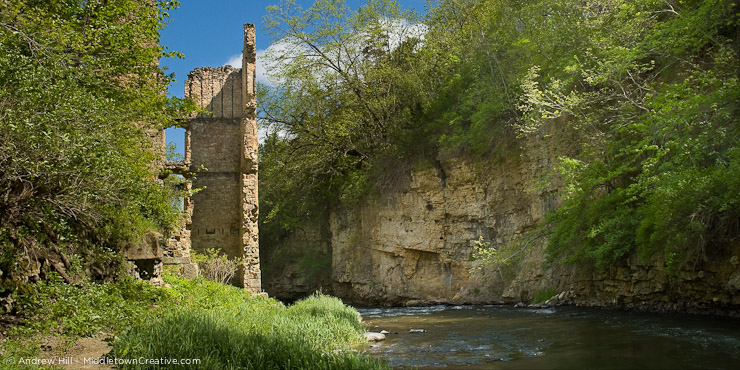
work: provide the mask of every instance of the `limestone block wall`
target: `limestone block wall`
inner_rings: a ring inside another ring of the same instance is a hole
[[[193,99],[201,107],[208,109],[211,114],[198,116],[201,118],[211,118],[215,119],[226,118],[242,118],[244,113],[242,98],[241,93],[242,92],[241,69],[237,69],[231,66],[225,66],[221,67],[206,67],[195,69],[188,74],[188,79],[185,84],[185,97]]]
[[[231,258],[242,256],[240,236],[241,212],[240,208],[241,192],[241,184],[239,171],[240,119],[199,117],[190,122],[191,146],[191,169],[196,170],[202,168],[206,169],[197,173],[193,186],[200,190],[192,196],[193,210],[191,236],[192,244],[196,251],[202,251],[209,248],[221,249]]]
[[[174,262],[189,263],[189,247],[198,252],[213,248],[224,253],[230,258],[242,258],[244,262],[231,283],[254,292],[261,292],[261,285],[257,220],[258,216],[257,167],[256,89],[255,82],[256,61],[255,32],[254,25],[246,24],[244,30],[244,49],[243,70],[228,66],[199,68],[190,72],[185,83],[185,97],[191,99],[200,107],[209,111],[192,118],[186,125],[184,162],[167,164],[176,172],[194,175],[190,185],[194,189],[200,189],[189,199],[185,200],[186,223],[170,242],[173,247],[169,257]]]

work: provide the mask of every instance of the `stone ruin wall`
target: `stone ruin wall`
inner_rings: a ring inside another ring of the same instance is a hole
[[[183,202],[183,217],[179,228],[166,240],[153,247],[153,251],[145,253],[148,257],[161,260],[161,264],[179,267],[180,273],[186,277],[198,276],[197,265],[192,262],[190,254],[191,249],[201,253],[209,249],[216,249],[231,258],[243,258],[243,263],[231,283],[256,293],[261,292],[261,277],[258,242],[258,180],[257,154],[258,140],[256,122],[256,50],[254,25],[248,24],[244,26],[243,69],[237,69],[230,66],[197,68],[189,73],[185,86],[185,97],[193,100],[198,107],[206,109],[210,113],[195,115],[185,125],[184,161],[164,163],[163,178],[171,174],[185,176],[187,189],[201,189]],[[155,275],[160,268],[146,275]]]

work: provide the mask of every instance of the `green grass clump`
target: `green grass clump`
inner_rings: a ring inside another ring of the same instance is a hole
[[[546,289],[541,289],[535,292],[533,303],[535,304],[544,302],[551,298],[557,294],[557,290],[550,288],[544,288]]]
[[[5,339],[0,346],[0,365],[3,370],[19,370],[52,369],[58,369],[58,367],[47,365],[28,364],[21,362],[21,359],[35,359],[40,358],[40,338],[34,337],[35,338],[15,339]]]
[[[95,336],[102,332],[107,333],[119,333],[126,330],[136,322],[146,321],[153,314],[152,305],[167,295],[167,291],[154,287],[147,283],[126,277],[116,282],[98,283],[85,281],[77,285],[66,284],[59,275],[51,273],[46,280],[33,284],[28,284],[17,287],[11,296],[16,303],[16,315],[20,323],[8,330],[8,336],[0,344],[0,362],[2,369],[58,369],[60,366],[27,364],[21,363],[21,359],[31,360],[42,357],[40,346],[44,338],[52,339],[57,349],[71,346],[77,338],[85,336]]]
[[[167,297],[163,298],[162,305],[168,307],[157,319],[135,326],[116,341],[112,355],[119,358],[142,358],[199,359],[198,369],[377,369],[386,367],[379,361],[352,351],[352,347],[363,342],[363,329],[356,311],[335,298],[321,295],[313,296],[288,307],[272,299],[252,295],[235,287],[218,284],[202,279],[187,280],[175,278],[167,278],[173,287]],[[120,369],[153,369],[161,366],[155,364],[123,364]]]

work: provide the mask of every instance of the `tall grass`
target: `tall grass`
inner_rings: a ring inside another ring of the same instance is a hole
[[[22,323],[9,332],[11,338],[0,342],[0,368],[17,369],[50,368],[36,365],[24,365],[17,363],[20,358],[36,358],[42,355],[39,346],[43,338],[62,336],[65,343],[71,343],[81,336],[91,336],[103,331],[117,335],[110,356],[119,360],[144,359],[199,359],[200,363],[187,366],[164,365],[160,363],[119,364],[116,369],[160,369],[165,368],[200,369],[387,369],[386,364],[354,351],[355,347],[364,342],[363,329],[356,311],[335,298],[321,295],[313,296],[288,307],[273,299],[252,295],[241,289],[200,278],[189,280],[166,275],[164,280],[173,286],[169,289],[161,289],[130,279],[100,284],[87,282],[82,286],[72,286],[53,276],[48,281],[27,286],[24,291],[15,293]]]
[[[363,329],[356,311],[335,298],[321,295],[313,296],[288,307],[272,299],[251,295],[238,288],[213,283],[204,279],[186,280],[169,278],[173,288],[162,304],[172,308],[164,311],[157,319],[135,326],[116,341],[111,355],[119,358],[186,359],[200,359],[197,369],[376,369],[388,367],[379,361],[352,351],[353,347],[363,342]],[[119,366],[122,369],[159,369],[162,365],[138,363]]]

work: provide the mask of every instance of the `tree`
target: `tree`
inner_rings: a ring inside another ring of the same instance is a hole
[[[62,264],[68,269],[91,269],[103,275],[114,272],[119,252],[125,245],[139,242],[145,230],[167,230],[178,217],[167,204],[172,194],[156,181],[154,165],[158,159],[150,135],[160,128],[174,124],[178,111],[187,104],[162,94],[169,80],[158,67],[157,58],[175,55],[156,44],[168,10],[178,5],[176,1],[145,2],[126,0],[67,1],[4,0],[0,16],[0,177],[0,267],[4,277],[23,276],[47,262],[58,270]]]
[[[737,34],[738,19],[737,4],[725,1],[645,1],[603,1],[571,6],[583,35],[582,50],[571,48],[577,56],[568,68],[550,70],[549,76],[542,76],[535,68],[524,83],[524,107],[533,122],[561,116],[574,128],[585,133],[584,150],[580,157],[563,159],[561,169],[569,184],[564,205],[550,217],[555,230],[548,246],[551,259],[594,264],[602,268],[636,252],[644,258],[661,257],[673,272],[685,263],[705,260],[740,237],[740,226],[736,221],[740,215],[740,178],[732,175],[740,164],[737,149],[740,139],[737,125],[740,91]]]
[[[732,1],[610,0],[585,1],[559,0],[441,0],[430,3],[423,34],[393,48],[387,23],[416,24],[415,18],[404,18],[391,1],[375,1],[351,14],[340,0],[321,0],[304,12],[289,0],[274,9],[270,24],[282,45],[272,57],[281,67],[274,73],[278,84],[263,95],[264,117],[275,134],[264,144],[266,180],[274,185],[262,198],[271,217],[283,212],[292,228],[310,211],[350,202],[395,169],[407,170],[419,158],[434,159],[440,151],[455,151],[474,161],[497,156],[516,156],[517,139],[540,132],[545,122],[568,127],[569,137],[576,137],[576,155],[559,159],[560,173],[566,181],[563,206],[550,215],[548,253],[552,261],[568,261],[605,268],[634,253],[646,258],[663,258],[672,269],[689,260],[700,261],[740,239],[740,179],[737,175],[740,134],[738,127],[739,90],[738,5]],[[293,202],[301,194],[319,194],[301,198],[309,201]]]
[[[322,209],[328,199],[355,199],[367,190],[368,172],[374,160],[394,150],[394,141],[400,132],[412,129],[411,111],[418,108],[425,98],[422,87],[424,76],[417,73],[415,53],[423,35],[413,13],[400,10],[396,1],[374,0],[353,13],[341,0],[320,0],[305,10],[296,5],[295,1],[285,0],[278,6],[270,7],[267,25],[276,42],[270,49],[268,65],[276,67],[270,70],[274,84],[262,87],[260,96],[261,122],[273,135],[262,147],[261,179],[267,191],[261,193],[261,205],[268,215],[264,222],[272,221],[277,214],[292,209],[305,215],[314,205]],[[273,189],[284,189],[279,194],[270,192],[271,184]],[[295,209],[296,204],[303,204],[301,212]],[[314,200],[306,199],[308,194],[315,195]],[[291,194],[289,202],[284,194]],[[286,220],[295,217],[286,215]]]

